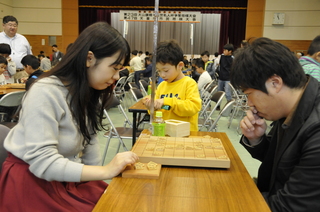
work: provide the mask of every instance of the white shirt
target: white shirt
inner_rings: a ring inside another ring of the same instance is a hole
[[[133,57],[130,61],[130,65],[133,69],[135,71],[139,71],[143,69],[143,66],[141,58],[138,56]]]
[[[50,70],[51,68],[51,63],[50,59],[49,59],[45,57],[45,58],[42,59],[40,65],[40,69],[45,71],[46,70]]]
[[[11,38],[4,33],[6,32],[1,32],[0,35],[0,43],[6,43],[10,45],[11,49],[11,56],[10,54],[11,59],[15,62],[17,70],[18,69],[23,69],[23,65],[21,64],[21,60],[24,56],[28,54],[32,54],[31,48],[29,43],[27,39],[22,35],[18,33],[13,37]]]
[[[198,80],[198,88],[200,91],[202,87],[208,83],[209,83],[213,80],[212,79],[210,75],[207,71],[204,71],[200,76]]]
[[[5,77],[2,73],[0,76],[0,85],[4,85],[7,84],[5,78]]]

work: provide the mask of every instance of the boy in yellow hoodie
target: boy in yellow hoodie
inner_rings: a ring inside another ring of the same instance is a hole
[[[154,110],[162,110],[164,120],[173,119],[190,122],[190,131],[198,131],[198,113],[201,108],[201,101],[197,84],[193,79],[183,74],[181,69],[184,67],[183,58],[183,52],[179,45],[174,40],[159,43],[157,48],[156,63],[156,68],[160,76],[164,81],[159,84],[155,93]],[[145,104],[148,109],[150,109],[151,103],[151,99],[145,99]],[[165,105],[170,106],[168,111],[160,108]]]

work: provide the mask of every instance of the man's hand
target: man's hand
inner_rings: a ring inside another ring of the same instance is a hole
[[[250,111],[249,109],[247,112],[247,116],[246,116],[242,119],[240,123],[240,127],[244,136],[248,139],[251,145],[254,145],[258,143],[262,135],[263,136],[264,135],[267,128],[266,121],[257,115],[257,111],[253,106]]]

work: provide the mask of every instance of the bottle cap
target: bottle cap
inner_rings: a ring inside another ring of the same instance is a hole
[[[162,117],[162,111],[156,111],[156,117]]]

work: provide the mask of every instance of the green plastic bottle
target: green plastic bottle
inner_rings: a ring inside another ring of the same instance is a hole
[[[148,86],[147,94],[150,95],[151,95],[152,91],[152,82],[150,82],[150,84]]]
[[[156,111],[156,116],[154,122],[152,123],[153,129],[152,128],[153,132],[152,135],[155,136],[165,136],[165,130],[166,124],[162,118],[162,111]]]

